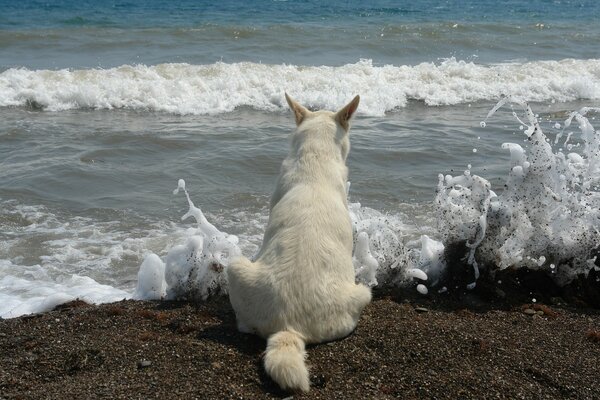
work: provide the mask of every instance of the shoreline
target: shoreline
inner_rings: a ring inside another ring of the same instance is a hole
[[[421,296],[412,292],[397,290],[393,292],[377,292],[373,302],[366,308],[355,333],[339,341],[309,346],[307,363],[310,367],[311,392],[293,397],[303,399],[364,398],[599,398],[600,392],[597,382],[600,371],[600,310],[584,307],[486,301],[474,293],[461,296]],[[2,399],[71,398],[155,398],[159,397],[216,399],[221,398],[285,398],[291,395],[280,390],[265,374],[260,360],[266,342],[255,336],[237,332],[233,312],[226,297],[218,297],[203,303],[128,300],[96,306],[77,301],[60,306],[49,312],[0,321],[0,391]]]

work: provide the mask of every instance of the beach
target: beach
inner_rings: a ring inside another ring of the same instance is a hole
[[[370,286],[375,294],[353,334],[343,340],[308,347],[312,390],[300,398],[598,398],[600,307],[600,81],[600,3],[593,1],[424,1],[405,4],[384,0],[287,3],[279,0],[235,1],[211,4],[189,0],[132,2],[59,0],[48,3],[27,0],[0,4],[0,398],[286,398],[261,368],[264,340],[237,332],[228,298],[227,267],[240,254],[252,259],[258,253],[269,217],[269,202],[296,123],[284,93],[311,110],[337,110],[359,94],[360,104],[351,121],[346,202],[353,235],[353,264],[356,282]]]
[[[271,399],[295,398],[302,399],[372,398],[385,399],[456,399],[504,398],[592,399],[600,396],[597,380],[600,370],[597,361],[600,356],[600,314],[597,309],[569,305],[555,306],[485,301],[472,294],[462,298],[418,296],[397,292],[380,293],[366,309],[355,332],[342,340],[307,347],[312,385],[310,392],[304,395],[282,392],[265,374],[260,360],[266,343],[258,337],[237,332],[233,313],[226,298],[202,303],[124,301],[100,306],[91,306],[80,302],[67,304],[45,314],[7,320],[0,322],[0,361],[3,367],[0,377],[2,399],[63,398],[128,398]]]

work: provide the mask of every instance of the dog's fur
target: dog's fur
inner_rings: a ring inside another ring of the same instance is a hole
[[[359,103],[359,95],[337,113],[326,111],[311,112],[293,100],[286,93],[286,98],[295,115],[297,127],[291,138],[290,152],[283,164],[270,205],[270,216],[260,251],[254,263],[243,257],[233,260],[227,270],[230,301],[235,311],[239,331],[253,333],[268,339],[264,362],[266,371],[283,389],[309,391],[309,375],[305,362],[305,343],[317,343],[345,337],[355,329],[361,311],[371,300],[370,288],[356,284],[352,260],[353,239],[346,198],[347,167],[345,163],[349,150],[348,123]]]

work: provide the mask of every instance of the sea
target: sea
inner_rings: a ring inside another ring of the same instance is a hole
[[[573,145],[568,151],[586,157],[581,131],[565,123],[571,112],[600,105],[600,2],[592,0],[472,0],[372,1],[262,0],[246,1],[0,0],[0,317],[8,318],[49,309],[59,303],[77,298],[100,304],[134,296],[140,265],[149,253],[164,258],[171,248],[187,241],[195,221],[181,218],[189,208],[185,195],[172,193],[183,178],[190,197],[217,229],[238,236],[241,252],[250,257],[260,245],[268,214],[268,202],[295,123],[283,96],[285,92],[310,109],[339,109],[359,93],[361,101],[350,130],[351,150],[348,160],[351,202],[394,223],[392,228],[402,244],[414,243],[424,236],[441,242],[448,229],[440,227],[438,195],[442,176],[478,175],[486,180],[495,194],[502,194],[515,164],[504,142],[529,147],[524,105],[528,104],[557,155],[568,135]],[[501,99],[511,99],[488,118],[488,114]],[[589,112],[585,120],[594,125],[597,113]],[[600,229],[596,218],[588,229]]]

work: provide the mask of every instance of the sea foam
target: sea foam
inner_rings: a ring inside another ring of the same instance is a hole
[[[59,304],[77,299],[96,304],[116,301],[132,297],[131,282],[135,282],[135,271],[130,265],[137,267],[144,254],[151,250],[164,251],[186,237],[186,229],[173,224],[156,223],[145,219],[141,222],[132,213],[120,214],[118,220],[88,216],[73,216],[38,205],[24,205],[14,200],[0,201],[1,238],[0,243],[0,318],[10,318],[31,313],[44,312]],[[142,223],[144,228],[136,228]]]
[[[232,111],[242,106],[270,112],[287,108],[283,95],[285,89],[297,99],[312,108],[336,109],[359,92],[362,97],[360,113],[379,117],[389,111],[406,106],[408,100],[417,100],[429,105],[449,105],[496,99],[502,96],[510,96],[521,101],[565,101],[600,98],[600,60],[580,60],[542,61],[485,65],[450,58],[438,63],[427,62],[412,66],[376,65],[370,60],[339,66],[318,66],[272,65],[247,62],[198,65],[181,64],[127,65],[109,69],[61,70],[30,70],[23,68],[12,68],[0,73],[0,106],[28,106],[53,111],[72,109],[125,109],[141,111],[155,111],[178,114],[217,114]]]
[[[191,200],[183,179],[179,179],[178,186],[172,193],[176,194],[183,189],[188,202],[188,212],[183,216],[182,221],[193,216],[198,228],[190,228],[185,243],[173,246],[163,260],[153,253],[149,253],[145,258],[138,273],[138,283],[134,297],[138,299],[158,299],[162,298],[179,299],[204,300],[213,294],[226,293],[227,288],[225,270],[228,266],[231,260],[242,253],[238,246],[239,240],[237,236],[228,234],[219,230],[207,220],[203,212]]]
[[[162,299],[182,299],[205,300],[211,295],[227,293],[227,283],[225,271],[232,259],[242,254],[238,237],[219,230],[207,220],[204,214],[191,200],[184,180],[180,179],[174,195],[183,190],[188,202],[189,210],[181,219],[192,217],[196,220],[197,228],[189,228],[185,243],[173,246],[163,258],[153,253],[147,254],[138,272],[138,281],[134,298],[147,300]],[[399,217],[386,215],[357,203],[349,203],[349,214],[352,225],[354,238],[353,263],[357,282],[373,287],[394,284],[409,285],[416,279],[424,281],[428,280],[427,273],[421,267],[429,269],[435,274],[434,266],[443,267],[440,263],[436,264],[432,260],[439,256],[437,253],[424,250],[433,241],[424,236],[422,250],[415,250],[420,256],[415,257],[405,245],[401,232],[405,226]],[[427,291],[421,283],[417,290],[425,295]],[[247,254],[248,258],[253,259],[253,255]]]
[[[102,303],[113,302],[131,297],[129,292],[107,285],[101,284],[89,277],[76,274],[49,279],[44,275],[48,274],[39,266],[24,267],[30,272],[37,272],[43,276],[31,277],[21,277],[15,276],[23,271],[10,274],[6,272],[19,268],[7,260],[1,260],[0,265],[0,270],[4,276],[0,278],[0,318],[12,318],[27,314],[44,312],[51,310],[58,305],[78,299],[91,303]]]
[[[582,145],[581,154],[570,151],[575,149],[568,142],[574,132],[569,132],[564,142],[560,141],[562,133],[553,142],[544,134],[536,117],[529,105],[506,97],[489,112],[488,119],[507,102],[515,102],[524,109],[525,123],[513,112],[523,129],[528,145],[524,148],[518,143],[506,143],[501,146],[510,152],[510,166],[503,191],[496,195],[487,179],[473,174],[468,170],[459,176],[440,175],[436,200],[440,234],[445,244],[464,243],[467,249],[465,256],[467,262],[473,269],[473,280],[467,286],[473,288],[483,265],[489,273],[510,267],[545,271],[559,285],[567,284],[579,274],[587,275],[591,268],[597,268],[595,264],[600,242],[600,137],[585,115],[600,109],[586,108],[570,113],[562,129],[570,128],[572,121],[577,121]]]

